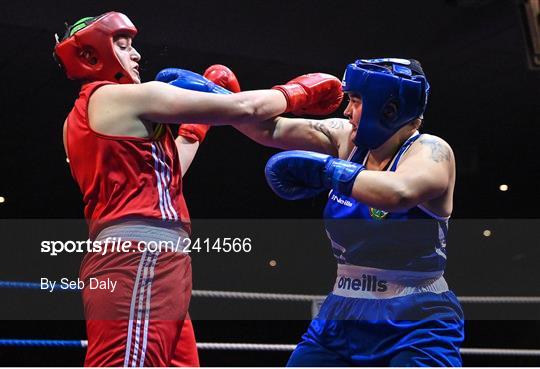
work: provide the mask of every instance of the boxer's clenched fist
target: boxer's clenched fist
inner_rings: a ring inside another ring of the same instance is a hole
[[[204,73],[204,77],[218,85],[234,93],[240,92],[241,90],[238,80],[234,73],[227,67],[223,65],[216,64],[209,67]]]
[[[359,173],[365,169],[364,165],[336,158],[320,153],[298,150],[284,151],[271,157],[265,168],[265,174],[268,184],[277,195],[288,200],[294,200],[311,198],[328,189],[333,189],[346,196],[350,196],[355,180]]]
[[[187,70],[176,68],[167,68],[160,71],[156,76],[155,80],[167,83],[182,88],[196,91],[213,93],[228,94],[232,93],[197,73]]]
[[[341,103],[343,98],[343,94],[340,80],[331,75],[322,73],[314,73],[301,76],[294,79],[283,85],[274,86],[273,89],[277,89],[285,95],[287,102],[287,112],[291,112],[297,115],[326,115],[331,113],[337,109]]]

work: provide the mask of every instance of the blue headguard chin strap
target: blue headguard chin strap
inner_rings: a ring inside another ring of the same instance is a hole
[[[374,149],[380,146],[402,127],[411,121],[422,116],[426,106],[430,87],[419,65],[411,66],[413,61],[405,59],[389,58],[381,59],[365,59],[359,60],[347,66],[342,82],[343,93],[359,94],[362,99],[362,112],[357,132],[354,141],[357,146],[365,148]]]

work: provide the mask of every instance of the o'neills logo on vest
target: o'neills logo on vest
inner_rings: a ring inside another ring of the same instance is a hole
[[[338,203],[342,205],[344,205],[348,207],[352,207],[352,202],[348,200],[345,200],[341,198],[334,194],[332,194],[331,199],[332,201],[336,201]]]
[[[345,277],[341,276],[338,281],[338,288],[340,289],[357,291],[382,292],[387,291],[387,280],[377,280],[377,276],[363,274],[361,278],[362,279]]]

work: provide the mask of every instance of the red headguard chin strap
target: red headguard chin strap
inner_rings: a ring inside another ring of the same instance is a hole
[[[134,83],[129,73],[124,68],[118,59],[113,48],[113,38],[118,35],[127,35],[133,38],[137,33],[137,29],[126,15],[116,12],[109,12],[89,20],[87,25],[73,33],[70,28],[62,40],[55,45],[54,53],[64,69],[68,78],[80,80],[105,80],[120,83]],[[97,58],[90,63],[83,55],[83,51],[91,51]]]

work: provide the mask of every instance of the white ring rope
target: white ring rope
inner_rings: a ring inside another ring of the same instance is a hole
[[[540,297],[528,296],[462,296],[458,297],[459,301],[465,303],[525,303],[523,304],[531,303],[535,304],[540,302]]]
[[[203,290],[192,290],[192,296],[196,297],[219,298],[241,299],[262,300],[290,301],[309,302],[316,300],[324,299],[327,296],[321,295],[311,295],[289,294],[267,293],[242,292],[230,291]]]
[[[287,351],[285,352],[293,351],[297,346],[293,344],[261,344],[239,343],[197,343],[197,348],[203,350],[230,350],[253,351]]]
[[[260,344],[238,343],[197,343],[197,348],[203,350],[230,350],[253,351],[293,351],[297,346],[293,344]],[[468,355],[486,355],[509,356],[540,356],[540,350],[528,349],[511,349],[489,348],[461,348],[460,353]]]
[[[312,295],[290,294],[263,293],[228,291],[206,290],[193,290],[191,295],[195,297],[218,298],[240,299],[263,300],[290,301],[305,302],[310,302],[324,299],[326,295]],[[458,298],[461,303],[540,303],[540,297],[532,296],[462,296]]]
[[[227,298],[261,300],[291,301],[312,302],[322,300],[327,296],[323,295],[280,294],[276,293],[258,293],[230,291],[202,290],[193,290],[192,295],[196,297]],[[531,303],[535,304],[540,303],[540,296],[462,296],[457,298],[464,303]],[[6,288],[11,289],[33,289],[38,290],[42,289],[40,284],[35,282],[3,281],[0,280],[0,289]],[[79,292],[79,288],[70,288],[65,291]],[[59,287],[54,290],[58,291]]]
[[[220,343],[210,342],[206,343],[198,342],[196,347],[201,350],[227,350],[250,351],[286,351],[292,351],[296,348],[296,344],[265,344],[243,343]],[[525,356],[540,357],[540,349],[513,349],[491,348],[461,348],[460,352],[465,355],[483,355],[506,356]],[[88,341],[86,340],[81,340],[81,347],[87,347]]]
[[[484,355],[507,356],[540,356],[540,350],[536,349],[505,349],[499,348],[495,349],[491,348],[461,348],[460,351],[462,354],[477,355]]]

